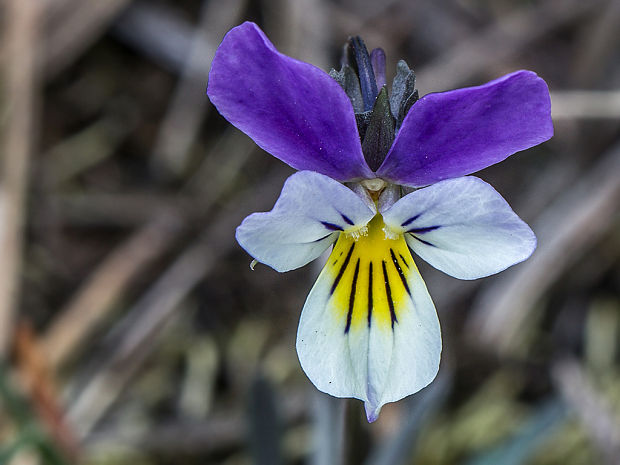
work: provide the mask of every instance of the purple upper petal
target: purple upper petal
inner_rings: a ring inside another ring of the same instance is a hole
[[[374,177],[363,157],[352,105],[342,88],[322,70],[279,53],[255,23],[247,22],[229,31],[216,53],[211,68],[207,93],[219,112],[234,125],[247,134],[262,148],[296,169],[316,171],[340,181]]]
[[[550,98],[546,83],[534,73],[529,71],[518,71],[477,87],[465,88],[443,93],[428,94],[415,103],[406,117],[391,149],[376,175],[396,183],[417,187],[428,185],[445,179],[458,177],[472,173],[503,160],[515,152],[526,149],[549,139],[554,134],[550,113]]]

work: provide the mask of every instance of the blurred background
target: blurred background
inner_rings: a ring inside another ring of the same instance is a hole
[[[225,0],[4,0],[1,5],[0,207],[0,464],[30,464],[421,465],[620,464],[620,243],[618,206],[620,198],[620,3],[616,0]],[[245,20],[255,20],[281,51],[324,68],[338,67],[341,48],[349,35],[360,34],[370,48],[383,47],[388,57],[388,83],[401,57],[416,71],[420,94],[479,84],[519,68],[534,70],[550,84],[556,133],[552,140],[478,173],[498,190],[538,234],[539,246],[532,259],[496,276],[471,282],[457,281],[417,261],[438,309],[443,330],[444,352],[439,378],[424,391],[384,408],[377,423],[367,424],[360,401],[333,399],[317,392],[300,369],[294,346],[299,311],[318,271],[315,265],[281,275],[260,264],[252,273],[249,256],[234,241],[234,229],[250,212],[270,210],[291,169],[256,147],[250,139],[227,124],[206,99],[205,88],[213,52],[227,30]]]

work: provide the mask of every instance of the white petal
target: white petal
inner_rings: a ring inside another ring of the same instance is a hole
[[[409,245],[417,254],[434,267],[452,276],[462,279],[475,279],[497,273],[528,258],[536,248],[536,238],[530,227],[516,215],[505,200],[490,185],[475,177],[463,177],[439,182],[426,188],[415,191],[400,199],[391,209],[384,213],[385,223],[395,232],[404,232]]]
[[[401,193],[401,187],[394,184],[389,184],[380,195],[378,201],[378,209],[380,213],[382,213],[388,210],[400,199]]]
[[[365,227],[374,214],[355,193],[343,185],[322,174],[310,171],[301,171],[290,176],[285,183],[280,196],[272,210],[264,213],[255,213],[247,217],[237,229],[236,234],[237,241],[255,259],[281,272],[288,271],[302,266],[316,258],[331,245],[342,231],[353,233]]]
[[[304,305],[297,334],[297,350],[302,368],[318,389],[337,397],[353,397],[364,401],[369,422],[375,420],[383,403],[395,401],[420,390],[433,380],[438,370],[441,350],[441,338],[438,318],[432,301],[414,263],[403,237],[392,239],[384,236],[382,216],[378,215],[370,222],[368,235],[355,240],[342,234]]]

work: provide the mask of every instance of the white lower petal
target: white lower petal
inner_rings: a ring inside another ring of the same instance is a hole
[[[264,213],[255,213],[247,217],[237,229],[236,237],[240,245],[257,261],[268,265],[281,272],[301,267],[316,258],[334,242],[340,232],[358,234],[363,232],[365,226],[374,214],[353,191],[336,181],[319,173],[308,171],[301,171],[290,176],[284,185],[280,196],[272,210]]]
[[[419,391],[433,380],[438,370],[441,350],[441,339],[439,323],[433,303],[414,263],[403,237],[385,238],[381,216],[377,215],[369,225],[369,234],[356,240],[345,235],[341,235],[326,265],[310,293],[303,308],[297,336],[297,349],[302,368],[319,390],[338,397],[353,397],[364,401],[369,421],[374,421],[383,405]]]
[[[490,185],[475,177],[463,177],[444,181],[413,192],[402,198],[384,213],[385,222],[394,232],[405,234],[408,244],[420,257],[439,270],[460,279],[475,279],[497,273],[528,258],[536,248],[536,238],[530,227],[518,217],[503,198]]]

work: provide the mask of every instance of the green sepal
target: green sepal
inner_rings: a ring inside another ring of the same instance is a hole
[[[414,72],[408,66],[404,60],[400,60],[397,64],[397,71],[392,86],[392,93],[390,99],[390,105],[392,113],[395,117],[396,121],[396,127],[399,128],[412,105],[418,100],[418,93],[415,87],[416,78]]]
[[[364,105],[361,90],[359,79],[353,68],[346,64],[344,64],[339,72],[334,69],[330,70],[329,75],[340,84],[352,103],[355,114],[364,112]]]
[[[368,126],[370,122],[373,111],[364,112],[355,114],[356,123],[358,128],[359,135],[360,141],[364,140]]]
[[[386,156],[394,140],[395,134],[395,123],[391,112],[387,89],[384,85],[379,93],[375,101],[371,116],[363,139],[362,150],[365,158],[371,170],[375,171],[379,168]]]

